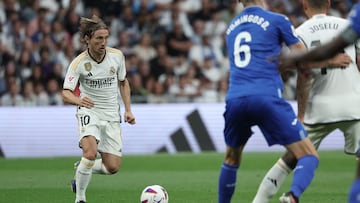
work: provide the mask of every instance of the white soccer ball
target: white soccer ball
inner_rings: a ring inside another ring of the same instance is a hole
[[[169,197],[167,192],[164,187],[163,187],[159,185],[150,185],[152,186],[148,186],[142,191],[140,199],[141,203],[168,203],[168,201]]]

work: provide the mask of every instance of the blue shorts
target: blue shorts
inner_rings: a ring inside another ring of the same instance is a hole
[[[307,134],[302,125],[298,120],[290,104],[283,99],[272,96],[265,96],[249,96],[231,99],[226,101],[226,108],[224,113],[225,125],[224,131],[225,143],[229,146],[235,148],[245,145],[247,141],[252,135],[251,127],[257,125],[263,134],[269,146],[276,144],[285,145],[304,139],[307,135]]]

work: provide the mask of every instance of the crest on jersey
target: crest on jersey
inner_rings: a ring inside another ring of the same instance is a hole
[[[90,62],[88,62],[84,64],[85,68],[86,71],[90,71],[92,68],[92,66]]]
[[[112,67],[110,67],[110,73],[111,75],[115,74],[115,69],[112,65]]]

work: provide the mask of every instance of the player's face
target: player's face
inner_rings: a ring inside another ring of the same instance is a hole
[[[109,36],[109,31],[106,29],[98,29],[100,30],[96,30],[93,35],[90,39],[88,43],[89,47],[94,54],[101,55],[105,54],[105,50],[107,42],[107,40]]]

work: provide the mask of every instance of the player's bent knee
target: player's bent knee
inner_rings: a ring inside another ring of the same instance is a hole
[[[103,168],[103,170],[104,174],[109,175],[114,174],[118,172],[120,168],[120,164],[116,164],[116,163],[111,162],[109,163],[104,163]]]
[[[88,152],[84,152],[83,154],[83,158],[84,157],[90,160],[95,160],[97,156],[96,157],[96,153]]]
[[[106,167],[107,171],[107,173],[105,174],[109,175],[116,174],[119,170],[119,166],[109,166],[111,167]]]
[[[234,154],[230,155],[232,154],[227,154],[225,157],[225,158],[224,162],[229,165],[239,165],[239,159],[238,157],[233,155]]]
[[[306,138],[304,139],[288,145],[286,147],[298,160],[300,156],[301,157],[307,155],[313,155],[318,158],[319,158],[319,156],[314,146],[308,138]]]
[[[294,169],[297,163],[297,159],[296,158],[291,152],[287,151],[286,152],[281,158],[289,168]]]

